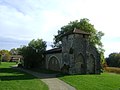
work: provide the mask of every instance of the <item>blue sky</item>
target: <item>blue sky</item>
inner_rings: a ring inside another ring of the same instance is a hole
[[[101,31],[105,33],[105,35],[102,39],[105,51],[105,56],[108,56],[110,53],[115,52],[120,52],[120,24],[120,14],[119,10],[120,6],[120,1],[118,0],[0,0],[0,49],[6,49],[11,50],[9,49],[20,47],[20,45],[27,45],[30,40],[40,38],[48,42],[48,48],[50,48],[50,45],[53,40],[54,35],[56,35],[58,30],[64,25],[65,25],[71,21],[75,20],[79,20],[82,18],[88,18],[98,31]]]

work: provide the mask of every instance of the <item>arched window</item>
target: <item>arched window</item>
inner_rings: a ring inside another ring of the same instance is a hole
[[[52,56],[49,60],[48,65],[48,69],[56,71],[60,71],[60,65],[58,59],[54,56]]]

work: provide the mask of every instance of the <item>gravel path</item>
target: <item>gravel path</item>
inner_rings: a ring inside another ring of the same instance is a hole
[[[39,78],[45,83],[48,85],[49,89],[50,90],[77,90],[75,88],[64,82],[57,78],[56,79],[56,74],[46,74],[34,72],[29,70],[19,68],[15,68],[22,71],[23,71],[32,75]]]

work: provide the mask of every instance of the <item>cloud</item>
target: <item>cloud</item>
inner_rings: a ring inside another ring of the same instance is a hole
[[[43,38],[43,40],[50,42],[52,42],[54,37],[53,35],[57,34],[57,30],[58,30],[64,25],[65,25],[71,21],[75,20],[79,20],[82,18],[86,18],[90,19],[90,22],[94,25],[97,30],[102,31],[106,34],[105,35],[102,40],[104,45],[105,51],[106,49],[107,54],[114,51],[118,51],[120,39],[119,36],[120,31],[118,30],[120,29],[119,25],[120,17],[120,13],[118,12],[120,7],[119,4],[119,0],[71,0],[23,0],[0,0],[0,38],[1,38],[5,38],[2,40],[2,39],[0,39],[0,45],[3,45],[3,42],[5,39],[4,43],[11,42],[13,41],[6,41],[6,38],[7,39],[14,39],[17,41],[22,40],[29,41],[33,39],[33,38],[37,39],[38,38]],[[14,45],[13,45],[14,47],[18,46],[25,43],[22,42]],[[114,47],[117,49],[110,49],[113,45],[118,44]],[[12,47],[12,45],[4,44],[5,45],[7,45],[6,48],[7,50],[7,47]],[[118,40],[115,42],[113,41]]]
[[[0,37],[0,49],[8,49],[9,50],[13,48],[17,48],[21,46],[19,45],[27,45],[29,41],[25,40],[21,40],[15,39],[10,38]]]

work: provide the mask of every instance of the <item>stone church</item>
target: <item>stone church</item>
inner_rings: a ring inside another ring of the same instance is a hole
[[[100,55],[97,50],[93,45],[89,43],[89,36],[90,34],[80,30],[76,29],[72,30],[74,31],[65,34],[61,36],[62,40],[62,48],[57,48],[49,50],[46,51],[46,68],[50,70],[58,71],[71,74],[100,74]]]

